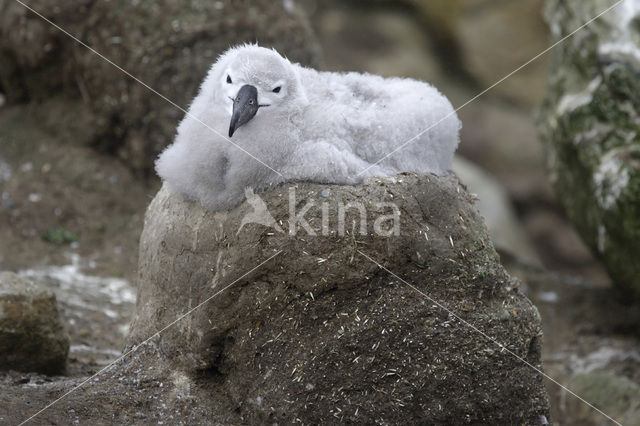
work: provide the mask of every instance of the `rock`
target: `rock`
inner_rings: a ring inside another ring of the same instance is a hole
[[[267,0],[252,1],[236,0],[215,1],[197,0],[182,1],[176,0],[116,2],[100,2],[93,0],[76,0],[63,3],[44,0],[30,5],[40,13],[181,107],[186,109],[193,98],[206,72],[219,54],[233,44],[258,41],[267,46],[273,46],[293,60],[317,67],[319,60],[319,49],[306,19],[291,0],[274,2]],[[10,102],[46,99],[57,93],[63,92],[80,99],[93,113],[93,133],[89,142],[105,151],[115,153],[136,170],[150,172],[155,157],[172,139],[183,112],[135,81],[13,0],[0,0],[0,83]]]
[[[640,321],[640,310],[621,299],[610,289],[584,278],[533,268],[523,268],[518,272],[527,284],[527,294],[540,310],[544,334],[543,359],[547,374],[605,413],[624,425],[633,424],[639,420],[640,392],[640,349],[637,338],[634,334]],[[554,424],[596,425],[611,424],[604,416],[560,387],[549,385],[548,389],[552,409],[551,414]]]
[[[604,266],[586,245],[571,223],[563,213],[559,205],[553,210],[542,206],[537,209],[532,209],[522,219],[522,223],[530,239],[536,243],[537,251],[546,270],[574,277],[579,280],[588,280],[600,286],[611,287],[611,279]],[[525,277],[521,277],[525,282],[530,283]]]
[[[629,426],[640,426],[640,385],[624,377],[620,377],[606,371],[595,371],[577,375],[569,385],[572,390],[594,404],[597,407],[606,408],[606,413],[623,424]],[[568,404],[567,410],[573,419],[584,424],[595,424],[602,423],[603,417],[580,401],[573,398]]]
[[[447,75],[455,74],[459,77],[458,84],[469,78],[479,86],[477,92],[490,86],[537,55],[549,46],[542,14],[544,0],[522,0],[515,2],[500,0],[359,0],[354,3],[370,3],[381,5],[406,4],[414,10],[413,16],[420,19],[423,29],[427,33],[439,55],[439,59]],[[503,99],[528,109],[534,107],[540,102],[546,83],[545,72],[548,66],[543,56],[492,89],[492,93]]]
[[[149,206],[140,245],[137,306],[127,346],[132,349],[155,334],[148,346],[147,365],[171,364],[173,373],[192,378],[191,398],[203,398],[197,388],[206,389],[206,400],[197,400],[196,406],[205,406],[224,423],[328,423],[340,420],[361,423],[455,423],[461,420],[472,423],[540,424],[541,415],[549,418],[548,400],[541,375],[436,304],[440,303],[540,369],[541,334],[539,313],[521,292],[520,283],[504,271],[471,197],[453,176],[402,174],[393,178],[371,179],[356,187],[302,183],[274,187],[227,212],[209,212],[162,188]],[[340,221],[340,203],[355,203]],[[393,274],[379,268],[375,261],[384,264]],[[362,229],[359,216],[368,220]]]
[[[28,372],[39,372],[47,374],[58,374],[64,372],[69,348],[69,338],[64,328],[59,312],[55,295],[45,287],[10,272],[0,272],[0,368],[18,370]]]
[[[402,0],[414,6],[425,24],[425,28],[435,43],[448,73],[456,73],[462,77],[470,77],[482,91],[513,71],[548,47],[548,41],[542,14],[543,0],[522,0],[515,2],[506,2],[502,0]],[[545,73],[547,65],[544,56],[492,89],[493,95],[528,109],[534,107],[540,102],[546,83]]]
[[[529,111],[518,109],[504,102],[493,99],[480,99],[459,111],[463,126],[461,130],[461,143],[458,153],[469,159],[491,173],[501,184],[505,186],[511,197],[521,204],[531,202],[532,198],[542,198],[545,203],[554,203],[552,190],[547,181],[544,165],[544,153],[538,138],[534,119]]]
[[[457,0],[462,4],[460,14],[455,31],[461,52],[462,63],[476,79],[482,89],[489,87],[537,55],[549,46],[548,38],[542,14],[543,0],[525,0],[506,2],[502,0]],[[532,109],[540,102],[546,86],[545,72],[548,66],[546,58],[542,57],[521,70],[491,90],[504,99]]]
[[[323,48],[326,68],[333,71],[355,71],[372,73],[389,77],[394,76],[408,77],[433,82],[441,75],[441,67],[425,33],[422,23],[416,19],[414,11],[395,7],[369,7],[360,3],[347,2],[334,0],[323,2],[309,13]]]
[[[635,2],[625,1],[618,8],[601,17],[599,21],[582,30],[579,37],[572,37],[553,52],[550,88],[540,114],[540,134],[545,146],[550,178],[559,199],[584,240],[604,261],[616,285],[640,299],[640,265],[636,260],[640,250],[640,144],[638,134],[640,99],[637,75],[640,70],[640,32],[637,25],[638,14],[633,9]],[[557,40],[596,15],[614,2],[590,1],[548,1],[546,14],[553,36]]]
[[[126,280],[114,277],[96,276],[96,261],[84,262],[79,255],[74,253],[69,256],[70,263],[61,266],[45,265],[21,270],[18,275],[42,284],[55,293],[59,307],[64,314],[65,321],[72,326],[68,329],[70,344],[68,371],[70,376],[76,371],[79,365],[98,367],[105,366],[121,355],[121,350],[128,332],[128,326],[132,316],[135,303],[135,288]]]
[[[455,156],[453,164],[453,169],[460,179],[467,187],[470,192],[477,195],[476,205],[487,226],[494,245],[498,251],[503,251],[513,256],[518,260],[531,265],[541,266],[540,261],[519,220],[506,190],[502,185],[481,168],[459,156]]]

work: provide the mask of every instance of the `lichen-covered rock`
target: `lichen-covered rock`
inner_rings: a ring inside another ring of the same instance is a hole
[[[257,41],[266,46],[272,46],[293,60],[309,65],[318,66],[319,48],[306,19],[292,0],[284,1],[207,0],[115,1],[78,0],[71,1],[37,0],[27,4],[181,107],[187,108],[206,72],[219,55],[231,45]],[[0,83],[9,101],[40,100],[61,92],[81,98],[94,115],[94,134],[90,141],[104,150],[116,153],[135,169],[149,171],[159,151],[171,142],[183,112],[70,38],[13,0],[0,0]]]
[[[11,369],[28,372],[34,371],[49,374],[55,374],[64,372],[69,348],[69,339],[60,317],[55,295],[45,287],[10,272],[0,272],[0,369]]]
[[[626,426],[640,426],[640,385],[636,382],[608,371],[594,371],[579,374],[569,383],[569,387],[577,394],[589,401]],[[570,417],[579,424],[602,424],[602,415],[589,408],[587,405],[576,399],[571,399],[567,404],[566,408]]]
[[[402,174],[393,178],[371,179],[356,187],[305,183],[281,185],[257,195],[247,193],[249,199],[230,211],[210,212],[162,188],[149,207],[140,244],[137,306],[127,345],[132,348],[162,329],[147,347],[153,348],[148,364],[169,363],[175,373],[192,378],[191,395],[209,395],[196,405],[208,407],[222,423],[330,423],[338,421],[362,423],[430,423],[539,424],[548,414],[548,400],[540,374],[481,335],[479,329],[533,365],[540,367],[541,334],[539,313],[521,292],[519,282],[505,273],[471,197],[454,176]],[[436,304],[440,303],[476,327],[476,331]],[[373,263],[381,262],[393,275]],[[174,326],[164,328],[186,313]]]
[[[640,100],[640,31],[637,1],[625,0],[616,8],[557,47],[553,54],[549,92],[541,110],[540,121],[540,133],[546,149],[550,178],[560,201],[583,238],[603,260],[616,284],[634,293],[640,301],[640,264],[637,257],[640,252]],[[568,1],[548,0],[546,14],[553,36],[557,40],[574,30],[613,4],[614,0],[574,0]]]

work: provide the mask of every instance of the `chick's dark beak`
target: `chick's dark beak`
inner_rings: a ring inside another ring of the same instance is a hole
[[[250,121],[256,114],[260,106],[257,99],[258,93],[256,87],[251,85],[244,85],[239,90],[233,102],[233,110],[229,130],[229,137],[232,137],[236,129]]]

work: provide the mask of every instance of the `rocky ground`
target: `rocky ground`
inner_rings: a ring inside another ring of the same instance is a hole
[[[137,266],[136,253],[145,207],[155,191],[155,183],[143,183],[134,179],[130,170],[117,160],[78,143],[74,138],[83,133],[82,124],[73,108],[74,102],[58,99],[43,104],[0,108],[0,136],[2,175],[0,185],[2,200],[0,211],[0,262],[2,270],[10,270],[47,285],[56,295],[71,341],[67,375],[80,377],[92,372],[117,356],[122,348],[135,301],[135,290],[132,286]],[[18,380],[28,384],[31,376],[17,374]],[[78,128],[71,131],[65,123],[74,122]],[[34,378],[38,382],[52,379]]]
[[[159,187],[157,180],[138,180],[118,158],[98,153],[82,141],[82,134],[93,134],[83,119],[83,111],[63,98],[20,106],[0,106],[0,267],[49,284],[57,295],[64,318],[69,325],[71,348],[67,375],[54,377],[11,371],[0,375],[0,423],[18,423],[116,358],[123,346],[134,305],[133,300],[138,241],[146,207]],[[638,313],[610,288],[610,279],[600,264],[594,260],[564,216],[546,180],[541,149],[535,134],[532,108],[542,97],[539,85],[518,84],[505,91],[488,94],[459,112],[464,125],[461,153],[489,171],[505,187],[529,244],[543,267],[520,261],[519,253],[503,249],[500,254],[509,271],[524,280],[526,293],[540,310],[544,335],[542,358],[546,372],[627,425],[638,420],[640,365],[637,335]],[[459,106],[495,79],[519,65],[521,49],[516,56],[466,58],[463,54],[482,40],[470,32],[460,38],[459,66],[468,70],[470,75],[457,76],[440,66],[442,50],[435,47],[413,10],[385,5],[364,14],[359,5],[311,3],[310,16],[323,47],[327,69],[365,70],[388,75],[398,74],[431,80]],[[104,424],[114,420],[107,413],[121,410],[121,422],[148,423],[162,421],[189,423],[212,415],[193,403],[198,390],[184,377],[172,377],[172,392],[159,378],[172,376],[165,371],[144,371],[138,354],[121,369],[116,366],[69,397],[59,408],[39,417],[38,424],[68,423],[92,410],[84,403],[97,393],[114,402],[97,421]],[[491,36],[485,48],[490,50],[506,38],[533,56],[547,41],[544,33],[510,31],[507,35],[499,32],[507,21],[519,26],[523,19],[539,19],[533,14],[503,18],[492,11],[492,1],[478,1],[473,12],[464,15],[464,29],[481,28]],[[552,420],[561,424],[605,424],[602,418],[554,384],[547,381]],[[183,401],[174,412],[167,412],[157,400],[167,397]],[[117,404],[119,394],[133,402],[128,408]],[[533,75],[544,82],[545,65]],[[537,27],[537,22],[520,26],[524,29]],[[482,67],[466,65],[488,60]],[[131,375],[139,377],[135,383],[126,382]],[[482,68],[484,76],[472,74]],[[532,34],[541,34],[532,42]],[[111,386],[100,386],[106,380]]]

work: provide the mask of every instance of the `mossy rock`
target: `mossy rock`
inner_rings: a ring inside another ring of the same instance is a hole
[[[626,426],[640,426],[640,385],[624,376],[617,375],[609,371],[600,370],[579,374],[571,380],[570,388],[575,392]],[[567,401],[567,410],[575,421],[591,424],[598,424],[602,419],[602,415],[575,398]]]
[[[66,363],[70,342],[59,313],[56,298],[52,291],[41,285],[9,272],[0,272],[0,369],[10,369],[28,372],[39,372],[47,374],[57,374],[65,371]]]
[[[637,16],[625,2],[557,47],[553,54],[549,90],[539,114],[540,135],[545,147],[550,178],[559,199],[584,240],[604,262],[616,285],[640,300],[640,265],[637,261],[640,250],[640,132],[640,29]],[[580,0],[564,1],[550,0],[547,4],[546,14],[554,39],[559,40],[613,4],[613,0]]]

